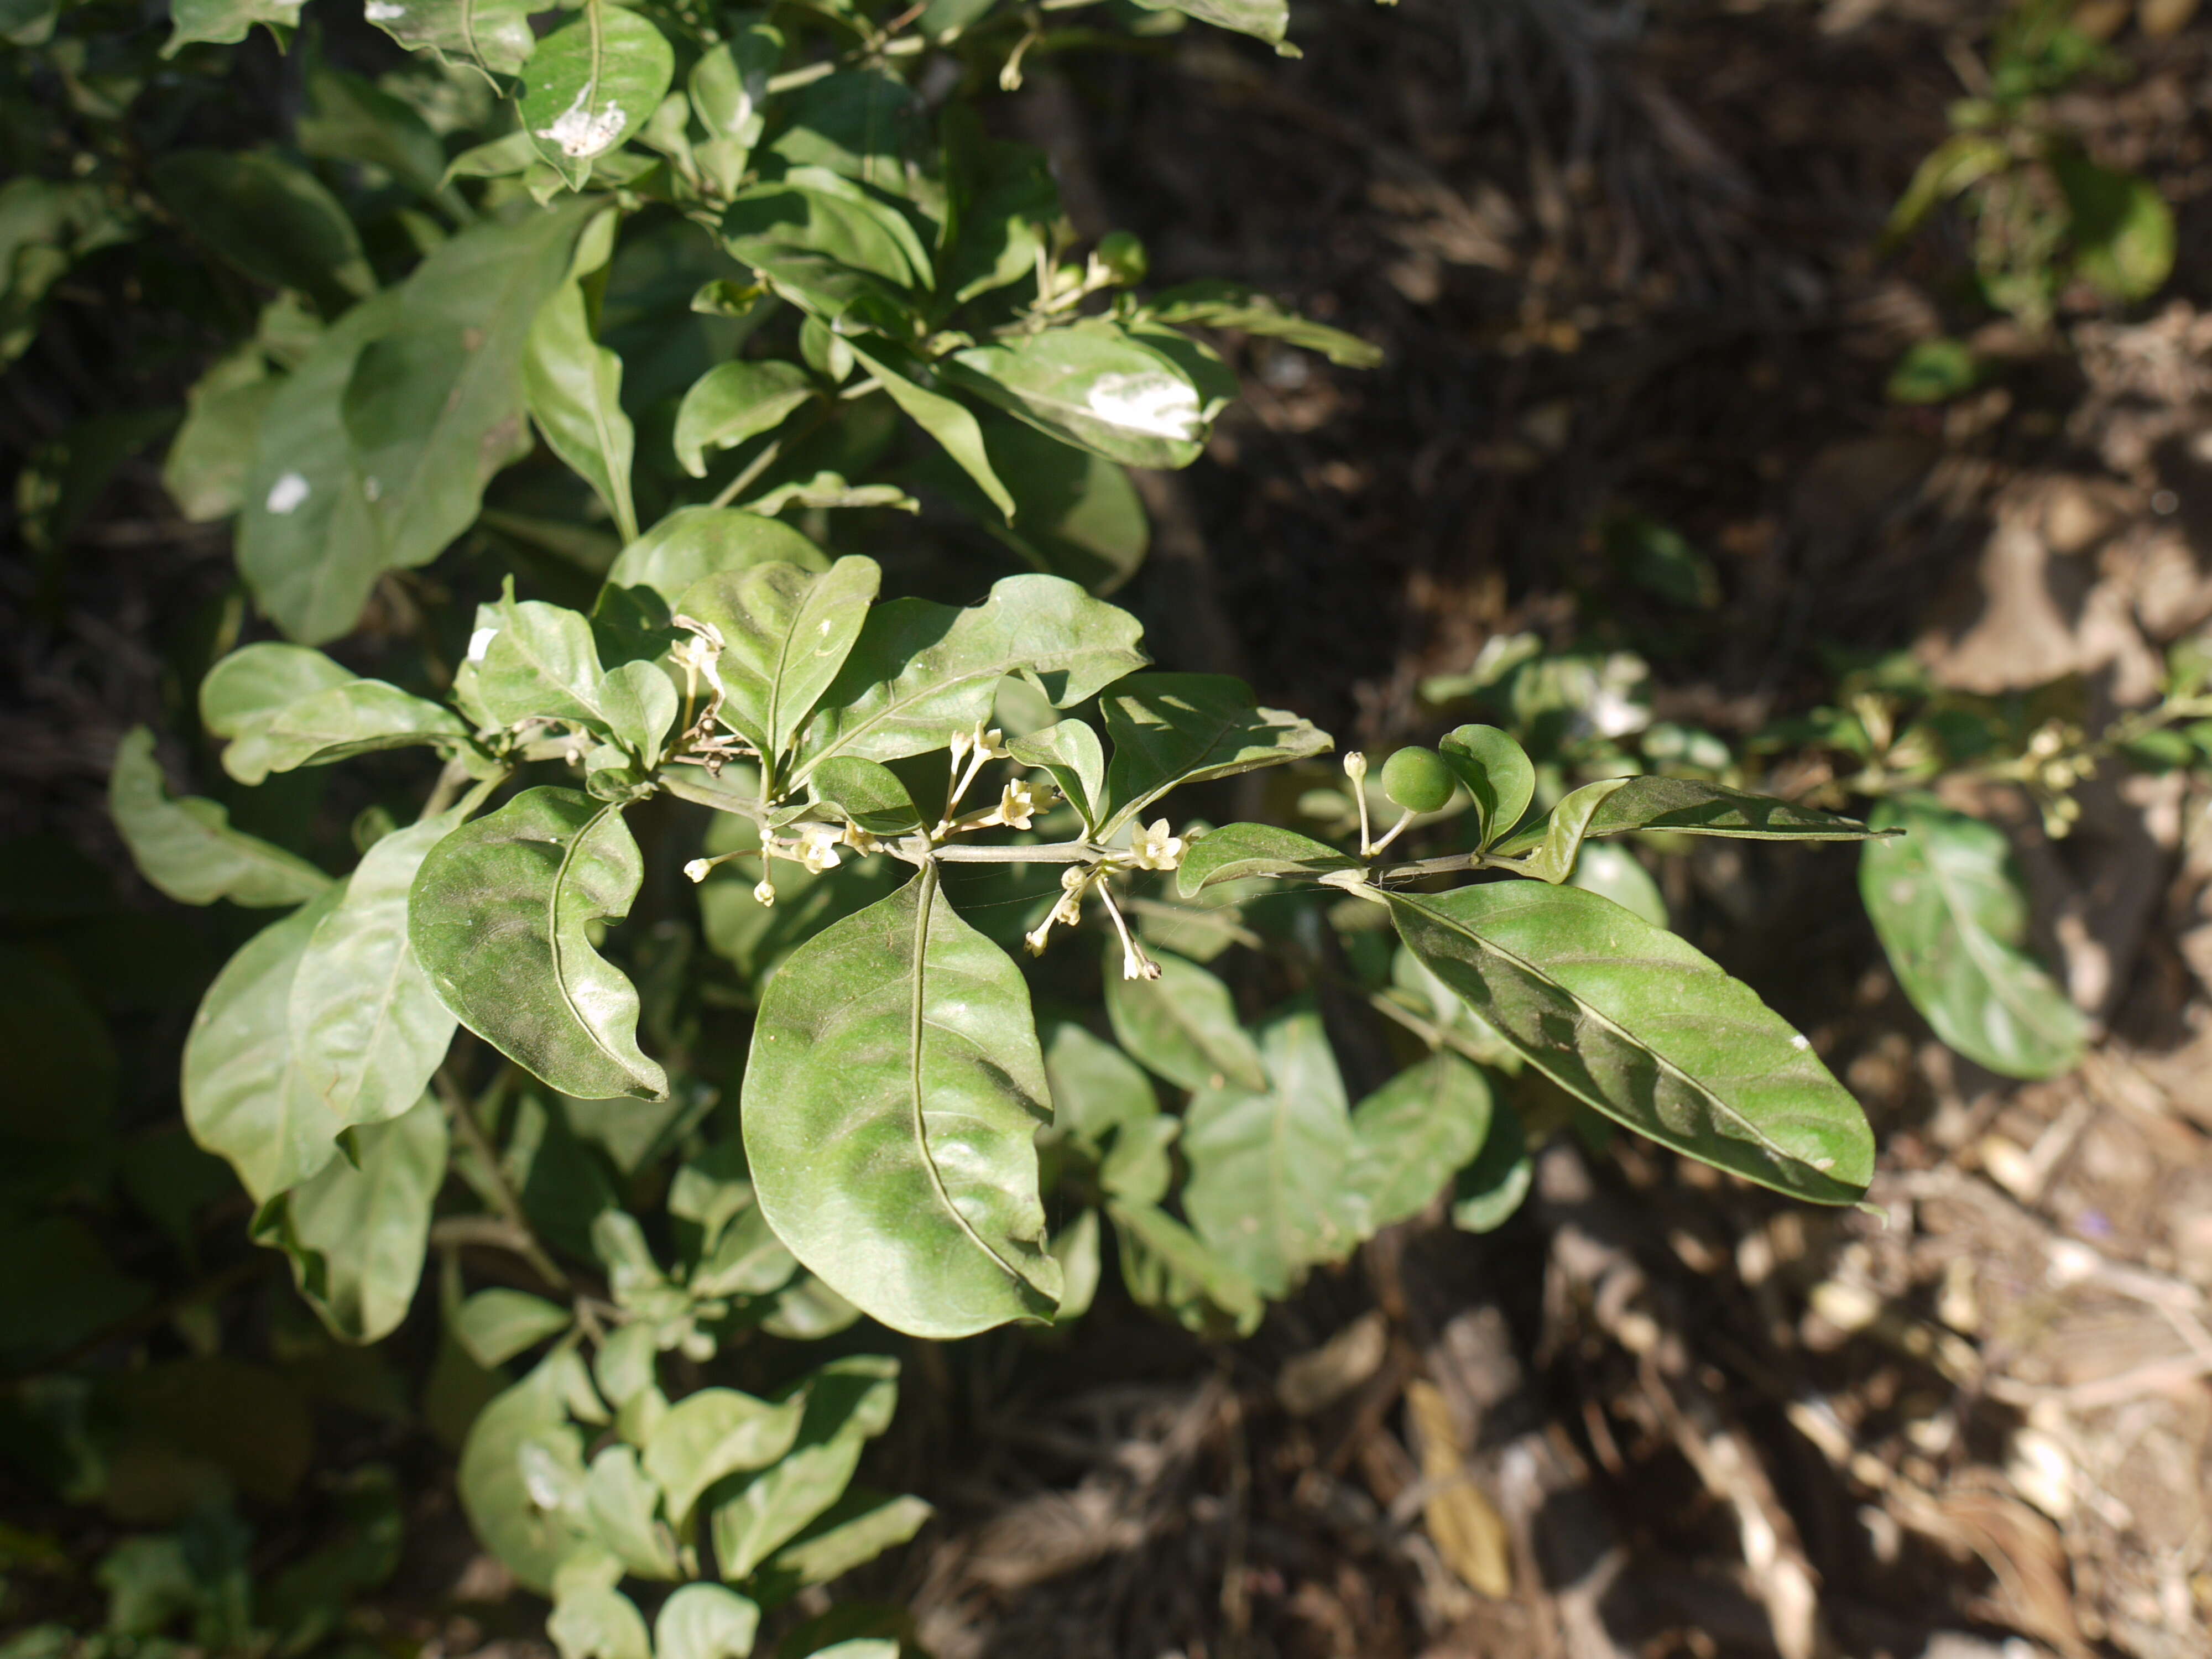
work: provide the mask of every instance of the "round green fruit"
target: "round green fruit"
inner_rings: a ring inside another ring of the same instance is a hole
[[[1389,799],[1401,808],[1416,812],[1431,812],[1443,809],[1453,797],[1456,777],[1439,754],[1426,747],[1407,746],[1396,750],[1385,763],[1382,774],[1382,789]]]

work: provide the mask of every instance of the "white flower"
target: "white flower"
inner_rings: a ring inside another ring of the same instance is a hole
[[[1131,860],[1134,867],[1158,871],[1174,870],[1179,866],[1186,844],[1184,839],[1170,834],[1169,822],[1164,817],[1142,830],[1132,842]],[[1156,970],[1142,976],[1148,978],[1158,976]]]
[[[753,896],[757,902],[765,908],[773,906],[776,897],[776,892],[771,880],[764,878],[753,890]]]
[[[703,858],[692,860],[684,866],[684,874],[695,884],[702,883],[712,869],[711,861]]]
[[[968,745],[984,760],[1008,758],[1010,752],[1003,744],[1003,732],[998,728],[987,729],[982,720],[979,720],[968,739]]]
[[[1032,955],[1042,955],[1049,933],[1055,925],[1074,926],[1079,919],[1080,899],[1097,873],[1095,866],[1071,866],[1061,876],[1062,895],[1040,924],[1024,937],[1026,947]]]
[[[823,823],[806,823],[799,826],[797,858],[810,873],[820,874],[840,865],[839,844],[843,838],[844,826]]]
[[[1054,792],[1053,785],[1021,780],[1006,785],[1000,805],[992,811],[975,822],[977,828],[1001,824],[1024,830],[1032,828],[1033,815],[1049,807]]]
[[[1122,970],[1124,979],[1127,981],[1151,981],[1159,979],[1162,971],[1158,964],[1146,957],[1133,939],[1125,934],[1123,939],[1124,951]]]
[[[856,825],[848,823],[843,827],[841,841],[842,845],[865,855],[880,851],[884,844],[880,838]]]

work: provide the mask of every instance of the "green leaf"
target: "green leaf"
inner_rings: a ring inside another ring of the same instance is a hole
[[[652,21],[623,7],[595,0],[578,16],[539,40],[526,65],[519,117],[543,158],[574,189],[580,189],[589,175],[593,159],[614,149],[642,130],[668,89],[673,73],[673,53],[666,39]]]
[[[1892,402],[1912,406],[1949,402],[1976,388],[1984,380],[1988,368],[1966,342],[1946,336],[1914,342],[1902,356],[1886,384],[1885,395]]]
[[[1212,1338],[1251,1334],[1264,1316],[1266,1303],[1250,1280],[1207,1248],[1188,1227],[1152,1205],[1114,1202],[1107,1211],[1115,1224],[1125,1282],[1133,1300],[1168,1315],[1188,1330]]]
[[[447,161],[439,136],[413,106],[361,76],[343,72],[315,58],[309,62],[306,78],[310,108],[295,123],[295,139],[304,155],[328,159],[361,162],[380,168],[421,198],[439,198]]]
[[[1183,1206],[1194,1230],[1213,1251],[1270,1297],[1286,1297],[1312,1264],[1344,1258],[1372,1230],[1364,1188],[1358,1178],[1355,1141],[1340,1077],[1317,1013],[1299,1012],[1276,1018],[1261,1029],[1259,1048],[1269,1079],[1263,1091],[1208,1087],[1195,1092],[1185,1114],[1182,1146],[1191,1172],[1183,1191]]]
[[[654,661],[632,659],[608,672],[599,688],[599,702],[611,734],[636,757],[638,767],[649,770],[662,758],[664,739],[680,715],[680,699],[667,673]]]
[[[1501,1099],[1494,1103],[1489,1133],[1478,1156],[1455,1178],[1452,1209],[1453,1225],[1478,1235],[1496,1230],[1517,1211],[1533,1182],[1534,1168],[1524,1127],[1509,1103]]]
[[[793,953],[769,984],[756,1023],[744,1088],[745,1144],[760,1206],[776,1232],[809,1269],[861,1310],[907,1334],[951,1338],[1017,1319],[1048,1320],[1060,1299],[1059,1270],[1044,1248],[1045,1218],[1038,1193],[1034,1133],[1049,1121],[1048,1091],[1022,974],[1006,957],[957,915],[939,890],[933,866],[895,894],[823,931]]]
[[[521,365],[538,309],[566,275],[575,240],[595,203],[502,220],[484,219],[439,246],[404,284],[354,308],[327,330],[273,398],[264,416],[239,531],[239,567],[260,605],[290,637],[312,645],[349,632],[381,573],[428,563],[477,519],[485,483],[529,449]]]
[[[459,825],[459,812],[449,812],[389,834],[374,845],[346,882],[342,896],[316,927],[294,977],[288,1016],[299,1084],[324,1106],[336,1127],[384,1122],[413,1109],[447,1053],[455,1024],[409,945],[409,902],[411,885],[425,855]]]
[[[1722,593],[1718,574],[1711,559],[1676,529],[1641,513],[1620,512],[1609,515],[1601,526],[1601,540],[1607,557],[1627,581],[1674,605],[1689,610],[1711,611],[1720,603]]]
[[[966,732],[989,714],[1000,680],[1014,672],[1036,684],[1055,708],[1079,703],[1146,660],[1136,646],[1142,629],[1135,618],[1059,578],[1018,574],[997,582],[983,605],[961,610],[918,599],[897,599],[872,607],[843,669],[823,696],[822,711],[808,729],[792,782],[802,781],[815,765],[839,753],[887,762],[944,747],[955,732]]]
[[[364,15],[405,47],[432,50],[445,62],[473,66],[492,76],[513,76],[520,70],[537,45],[529,23],[527,0],[381,0]]]
[[[629,1598],[613,1588],[587,1585],[561,1592],[545,1628],[562,1659],[654,1659],[645,1621]]]
[[[1290,344],[1322,354],[1340,366],[1364,368],[1377,368],[1383,361],[1382,350],[1358,337],[1288,311],[1269,295],[1241,284],[1210,280],[1179,285],[1154,294],[1146,304],[1146,314],[1163,324],[1232,329],[1251,335],[1282,339]],[[1275,33],[1260,37],[1279,41],[1286,9],[1281,0],[1231,0],[1221,9],[1269,15]],[[1252,34],[1261,31],[1237,23],[1222,24]],[[1205,16],[1195,5],[1177,6],[1192,15]]]
[[[918,94],[893,76],[877,70],[850,70],[830,74],[784,96],[777,106],[780,129],[767,147],[794,167],[817,167],[896,196],[915,195],[932,145],[927,109]]]
[[[739,193],[721,219],[724,245],[733,258],[757,269],[769,270],[793,254],[822,256],[838,267],[881,280],[886,293],[928,284],[927,258],[911,228],[895,210],[834,174],[809,167],[793,175],[814,187],[794,187],[794,181],[758,185]]]
[[[670,1519],[681,1529],[707,1488],[727,1474],[767,1468],[790,1452],[799,1432],[805,1402],[799,1397],[773,1404],[728,1388],[702,1389],[674,1405],[651,1433],[645,1449],[644,1466],[665,1492]]]
[[[1532,882],[1504,881],[1435,895],[1386,894],[1401,936],[1420,959],[1534,1065],[1579,1098],[1659,1143],[1754,1182],[1814,1202],[1849,1203],[1861,1195],[1872,1172],[1873,1139],[1862,1110],[1797,1035],[1744,987],[1681,939],[1589,893]]]
[[[1109,322],[1093,320],[957,351],[939,365],[945,382],[972,392],[1056,438],[1126,465],[1159,468],[1187,467],[1200,453],[1212,422],[1235,393],[1235,380],[1208,351],[1177,337],[1128,332]]]
[[[722,721],[753,745],[772,768],[790,749],[819,701],[836,679],[863,633],[882,575],[874,560],[848,556],[818,574],[782,562],[756,564],[708,578],[684,594],[679,611],[719,628],[725,643],[717,665],[726,695],[720,711]]]
[[[1534,768],[1521,745],[1511,735],[1495,726],[1467,724],[1440,738],[1437,750],[1473,797],[1478,820],[1480,845],[1486,848],[1511,833],[1525,815],[1535,792]]]
[[[1123,680],[1101,696],[1101,709],[1115,750],[1108,775],[1109,793],[1117,805],[1100,834],[1110,834],[1173,788],[1328,752],[1333,746],[1331,737],[1291,713],[1255,707],[1249,688],[1241,680],[1221,675],[1147,674]]]
[[[229,739],[222,757],[225,769],[241,784],[258,785],[271,773],[331,763],[372,750],[422,744],[452,753],[466,743],[466,729],[448,710],[380,681],[359,679],[318,651],[276,642],[260,642],[244,647],[217,662],[202,682],[199,701],[203,722],[212,735]]]
[[[2174,216],[2156,185],[2140,175],[2100,167],[2072,149],[2061,148],[2051,161],[2067,204],[2076,273],[2110,298],[2131,302],[2148,299],[2163,287],[2172,271],[2177,247]]]
[[[1153,953],[1162,974],[1154,981],[1121,977],[1116,946],[1109,944],[1103,973],[1106,1006],[1115,1039],[1130,1055],[1155,1073],[1188,1091],[1231,1086],[1256,1092],[1267,1087],[1267,1073],[1256,1048],[1240,1024],[1228,987],[1205,969],[1167,951]]]
[[[313,295],[327,316],[377,289],[351,218],[313,174],[272,153],[177,149],[155,161],[150,175],[156,195],[196,238],[246,277],[275,288],[291,289]]]
[[[184,903],[207,904],[223,898],[249,908],[274,908],[301,903],[330,890],[330,878],[308,862],[270,843],[229,827],[228,811],[216,802],[195,796],[173,800],[167,793],[150,731],[137,726],[126,733],[117,750],[109,786],[109,811],[140,872],[162,893]]]
[[[360,1129],[350,1158],[335,1158],[255,1218],[256,1240],[281,1249],[289,1259],[300,1292],[334,1334],[352,1344],[377,1341],[398,1328],[409,1311],[422,1277],[433,1202],[447,1173],[447,1133],[445,1117],[436,1100],[425,1097],[398,1117]]]
[[[459,1306],[451,1323],[453,1334],[477,1363],[488,1370],[569,1328],[574,1319],[571,1310],[527,1293],[501,1286],[477,1291]]]
[[[1054,1235],[1050,1250],[1060,1267],[1065,1287],[1054,1322],[1064,1327],[1079,1320],[1092,1306],[1103,1271],[1098,1211],[1086,1208]]]
[[[1475,1157],[1490,1131],[1492,1115],[1492,1092],[1480,1070],[1454,1054],[1441,1051],[1396,1076],[1358,1106],[1351,1115],[1357,1149],[1346,1182],[1367,1204],[1370,1232],[1419,1215],[1455,1170]]]
[[[1881,833],[1854,819],[1695,780],[1647,775],[1626,779],[1599,800],[1584,832],[1590,838],[1647,830],[1747,839],[1826,842],[1865,840]]]
[[[1184,852],[1177,873],[1178,892],[1188,899],[1214,884],[1261,877],[1301,876],[1316,878],[1328,872],[1358,867],[1358,860],[1326,844],[1274,826],[1257,823],[1232,823],[1206,832]]]
[[[1142,564],[1150,545],[1150,525],[1141,500],[1122,466],[994,411],[978,418],[990,465],[1015,500],[1016,514],[1009,523],[969,476],[941,453],[922,458],[911,467],[911,482],[945,496],[975,520],[978,526],[1033,569],[1076,580],[1096,595],[1105,596],[1127,582]]]
[[[471,647],[476,664],[473,696],[494,724],[512,727],[532,719],[559,720],[611,733],[611,727],[601,700],[605,675],[590,623],[579,612],[541,601],[515,601],[510,597],[489,611],[490,637],[481,628]]]
[[[655,592],[672,606],[677,606],[689,590],[709,576],[765,562],[783,562],[816,573],[829,568],[829,558],[801,533],[773,519],[732,508],[694,507],[672,513],[623,550],[606,574],[607,587],[645,587]]]
[[[590,926],[623,919],[642,879],[642,860],[619,810],[572,790],[538,787],[525,791],[497,811],[450,835],[425,858],[411,891],[410,926],[412,947],[441,998],[461,1022],[557,1090],[576,1097],[667,1097],[666,1074],[635,1043],[638,994],[627,978],[592,949]]]
[[[1891,215],[1884,232],[1884,241],[1895,242],[1918,226],[1938,204],[2009,167],[2013,160],[2005,141],[1988,133],[1968,131],[1955,134],[1923,158]]]
[[[889,1426],[896,1401],[899,1363],[884,1356],[854,1355],[830,1361],[813,1373],[792,1393],[805,1407],[797,1437],[788,1453],[742,1482],[733,1482],[713,1500],[712,1533],[718,1570],[728,1580],[748,1578],[763,1560],[816,1520],[842,1496],[854,1474],[865,1443]]]
[[[1607,798],[1634,780],[1609,778],[1583,786],[1563,797],[1546,818],[1491,851],[1507,856],[1527,853],[1518,867],[1527,875],[1550,884],[1564,882],[1575,866],[1582,842],[1589,831],[1590,824]]]
[[[238,951],[209,987],[185,1041],[180,1089],[185,1122],[198,1145],[228,1159],[256,1202],[264,1202],[307,1179],[331,1160],[341,1124],[302,1084],[294,1060],[289,1013],[293,981],[315,928],[337,901],[339,890],[332,887],[299,910],[262,931]]]
[[[1111,1198],[1127,1204],[1155,1205],[1164,1202],[1176,1174],[1170,1150],[1182,1131],[1182,1119],[1158,1115],[1118,1126],[1110,1148],[1099,1167],[1099,1186]]]
[[[665,1600],[654,1621],[653,1659],[744,1659],[751,1652],[760,1615],[758,1607],[748,1599],[720,1585],[698,1583],[681,1586]]]
[[[289,0],[172,0],[172,33],[161,50],[163,58],[172,58],[186,45],[198,43],[234,44],[244,40],[255,23],[267,26],[281,43],[287,41],[300,21],[300,7]]]
[[[242,354],[251,372],[240,375],[226,358],[188,392],[186,414],[163,462],[162,483],[185,518],[191,522],[211,522],[240,512],[261,420],[282,381],[263,374],[258,347],[248,347]]]
[[[458,1473],[459,1494],[474,1534],[527,1588],[548,1594],[562,1564],[580,1553],[593,1548],[582,1519],[582,1436],[568,1419],[569,1389],[591,1387],[574,1352],[558,1349],[522,1381],[495,1398],[477,1414],[463,1446]]]
[[[1096,834],[1109,802],[1105,791],[1105,756],[1096,731],[1083,720],[1070,718],[1011,740],[1007,746],[1012,757],[1023,765],[1048,771],[1063,795],[1078,811],[1088,832]]]
[[[635,541],[639,531],[630,485],[635,432],[621,405],[622,359],[596,341],[581,283],[573,276],[544,301],[531,331],[522,367],[529,411],[549,447],[590,484],[607,507],[624,543]]]
[[[1616,842],[1584,842],[1567,884],[1619,903],[1656,927],[1668,928],[1670,920],[1664,898],[1656,881],[1627,848]]]
[[[903,783],[889,769],[873,762],[841,756],[824,762],[812,775],[811,786],[817,799],[835,808],[856,827],[872,835],[893,837],[914,833],[923,828],[921,816]]]
[[[759,362],[736,361],[717,364],[691,386],[678,408],[672,441],[676,457],[686,472],[697,478],[706,476],[706,451],[734,447],[780,425],[789,415],[816,396],[812,378],[799,365],[772,360]]]
[[[1995,826],[1948,809],[1927,796],[1914,796],[1876,808],[1875,824],[1906,830],[1901,838],[1869,842],[1862,854],[1859,887],[1869,916],[1906,995],[1946,1044],[1990,1070],[2011,1077],[2043,1078],[2061,1075],[2079,1063],[2087,1041],[2087,1020],[2027,951],[2030,906],[2005,835]]]
[[[764,1600],[779,1600],[805,1586],[829,1582],[875,1558],[886,1550],[908,1541],[933,1513],[933,1506],[916,1496],[891,1497],[855,1487],[794,1540],[776,1553],[758,1575]],[[840,1646],[864,1646],[867,1644],[844,1644]]]
[[[901,410],[918,423],[974,481],[1006,520],[1012,522],[1017,512],[1015,499],[994,471],[977,417],[963,404],[924,384],[936,378],[927,364],[885,342],[872,341],[867,347],[850,339],[847,342],[854,355],[877,379]]]
[[[1152,1085],[1143,1071],[1117,1048],[1073,1023],[1063,1022],[1053,1025],[1044,1044],[1044,1058],[1054,1112],[1054,1124],[1096,1152],[1115,1129],[1156,1117],[1160,1110]]]
[[[586,1511],[595,1537],[633,1574],[647,1578],[671,1579],[681,1577],[673,1537],[654,1513],[662,1495],[659,1486],[641,1471],[635,1450],[625,1443],[605,1447],[592,1459],[585,1490]]]

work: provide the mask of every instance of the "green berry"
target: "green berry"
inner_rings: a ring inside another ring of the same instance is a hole
[[[1456,776],[1437,751],[1419,745],[1400,748],[1387,761],[1382,771],[1382,789],[1389,799],[1401,808],[1416,812],[1431,812],[1443,809],[1453,796]]]

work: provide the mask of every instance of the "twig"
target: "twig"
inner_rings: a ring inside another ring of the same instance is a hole
[[[549,1284],[565,1291],[571,1287],[571,1279],[549,1255],[528,1220],[519,1196],[500,1165],[498,1156],[475,1115],[472,1106],[447,1067],[441,1066],[434,1075],[433,1086],[460,1137],[483,1168],[489,1194],[501,1218],[500,1235],[495,1238],[484,1233],[468,1242],[491,1243],[507,1249],[527,1261]],[[472,1218],[451,1218],[441,1226]]]

